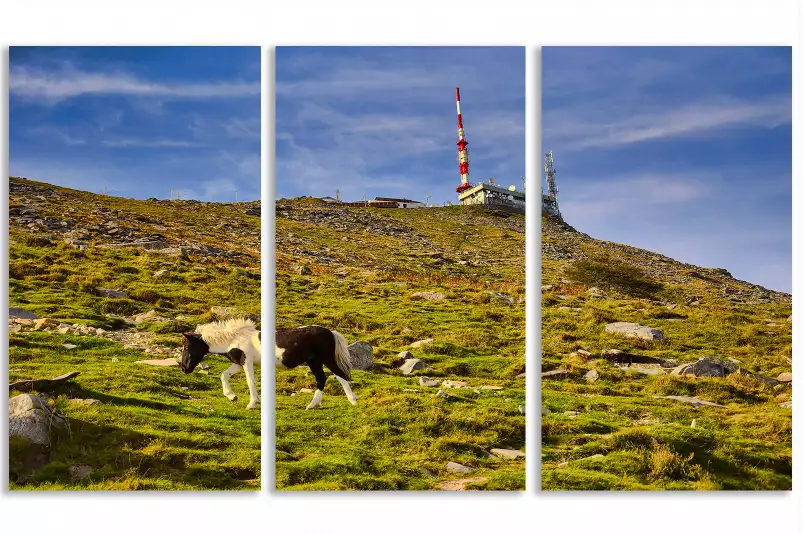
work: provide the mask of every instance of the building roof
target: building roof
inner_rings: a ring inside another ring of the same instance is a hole
[[[386,202],[391,202],[414,203],[418,203],[423,204],[418,201],[410,200],[411,199],[396,198],[376,197],[372,200]]]
[[[526,195],[524,191],[516,190],[512,191],[506,188],[495,185],[480,183],[466,190],[458,195],[459,200],[472,195],[484,189],[486,190],[509,194],[516,199],[524,200]]]

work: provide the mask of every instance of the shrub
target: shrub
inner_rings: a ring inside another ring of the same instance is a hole
[[[699,465],[690,463],[694,456],[694,452],[685,457],[673,451],[667,446],[657,445],[652,450],[650,454],[650,471],[649,475],[654,479],[697,480],[702,478],[707,475]]]

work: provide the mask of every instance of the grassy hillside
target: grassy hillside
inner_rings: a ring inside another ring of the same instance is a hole
[[[792,429],[791,384],[773,381],[780,373],[791,372],[791,296],[733,279],[727,271],[684,264],[658,254],[592,238],[552,218],[543,218],[542,371],[567,370],[542,380],[542,485],[549,490],[660,489],[791,489]],[[621,365],[605,357],[611,349],[688,364],[708,355],[737,365],[742,371],[715,379],[673,374],[658,365]],[[664,330],[665,340],[641,340],[604,332],[605,325],[622,320]],[[698,406],[662,396],[689,396],[725,406]],[[770,379],[762,381],[749,373]]]
[[[232,386],[242,401],[234,404],[222,396],[219,375],[230,364],[221,357],[207,357],[210,369],[184,376],[176,367],[151,367],[134,361],[177,356],[182,332],[217,318],[211,307],[233,307],[258,319],[260,310],[259,241],[259,203],[201,203],[190,201],[143,201],[91,194],[27,180],[10,179],[9,305],[35,313],[42,321],[10,319],[9,380],[53,377],[75,369],[82,374],[56,391],[33,392],[48,399],[69,420],[69,432],[54,437],[51,446],[35,452],[16,439],[11,445],[10,484],[15,489],[258,489],[260,485],[260,411],[245,411],[247,389],[243,375],[233,377]],[[151,317],[133,324],[134,316],[149,312]],[[99,400],[100,404],[86,404],[85,399]]]
[[[350,406],[339,384],[329,376],[321,409],[304,410],[311,399],[314,380],[307,367],[277,372],[276,444],[277,488],[286,489],[436,489],[441,488],[524,489],[524,459],[508,460],[487,454],[491,448],[522,449],[524,445],[524,373],[524,217],[468,207],[431,208],[415,210],[365,209],[334,207],[309,198],[277,201],[277,258],[276,297],[278,326],[317,324],[342,332],[350,343],[361,340],[373,345],[374,371],[354,371],[353,389],[360,398],[357,406]],[[428,363],[429,368],[404,375],[397,368],[403,363],[402,350]],[[419,376],[467,382],[468,388],[427,387],[419,384]],[[471,467],[472,472],[456,474],[446,471],[448,461]],[[409,345],[431,337],[433,343],[416,348]]]

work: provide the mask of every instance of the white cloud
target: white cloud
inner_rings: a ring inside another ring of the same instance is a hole
[[[155,138],[151,139],[137,138],[122,138],[118,139],[102,140],[101,145],[112,148],[199,148],[207,146],[202,143],[187,140],[173,139],[163,139]]]
[[[158,97],[166,99],[210,99],[260,95],[260,82],[208,83],[181,83],[167,84],[148,81],[123,73],[106,73],[81,71],[66,64],[61,70],[48,72],[29,68],[24,66],[12,66],[9,75],[9,85],[10,93],[17,96],[54,102],[81,95],[96,94]]]
[[[641,142],[695,134],[700,135],[720,129],[742,125],[765,128],[773,128],[791,122],[791,99],[787,96],[777,96],[754,102],[748,102],[723,98],[707,103],[696,103],[678,107],[643,106],[639,109],[600,111],[606,109],[597,102],[585,103],[575,107],[561,108],[544,113],[544,135],[563,150],[579,150],[589,148],[608,148]]]

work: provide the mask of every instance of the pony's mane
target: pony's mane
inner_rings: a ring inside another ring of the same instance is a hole
[[[258,332],[252,320],[243,318],[237,318],[224,321],[213,322],[197,326],[196,331],[207,343],[224,343],[234,338],[243,334],[249,334]]]

